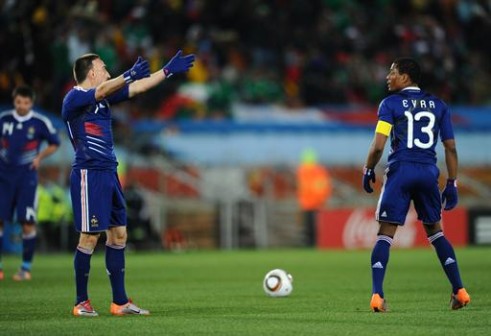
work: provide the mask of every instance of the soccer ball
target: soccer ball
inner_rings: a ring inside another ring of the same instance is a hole
[[[263,287],[264,291],[268,296],[275,297],[284,297],[290,295],[293,289],[292,283],[293,281],[291,274],[281,269],[275,269],[268,272],[265,276],[263,282]]]

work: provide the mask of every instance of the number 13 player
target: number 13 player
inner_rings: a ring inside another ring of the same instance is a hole
[[[376,212],[376,219],[380,225],[376,242],[371,255],[372,275],[372,297],[370,305],[373,312],[385,312],[387,308],[383,288],[383,282],[393,239],[398,227],[403,225],[412,199],[419,219],[423,224],[428,240],[434,247],[446,275],[452,286],[450,305],[452,309],[462,308],[470,302],[470,297],[463,286],[461,279],[455,254],[452,246],[443,233],[441,223],[442,203],[445,210],[452,210],[458,203],[457,184],[458,159],[450,113],[445,103],[438,98],[423,91],[418,86],[421,75],[420,67],[417,62],[409,58],[399,58],[394,61],[387,76],[388,90],[396,93],[381,101],[378,112],[378,120],[373,141],[370,147],[363,174],[363,187],[367,193],[373,192],[370,182],[375,182],[375,167],[381,157],[387,140],[390,135],[391,145],[384,182]],[[443,143],[448,177],[445,188],[440,196],[438,183],[439,170],[436,164],[437,160],[435,148],[439,135]]]

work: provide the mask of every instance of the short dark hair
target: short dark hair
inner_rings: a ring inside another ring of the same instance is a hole
[[[88,73],[93,67],[93,60],[98,59],[100,58],[98,54],[91,53],[83,55],[76,60],[73,67],[73,72],[74,78],[77,83],[78,84],[82,82],[86,79]]]
[[[33,89],[30,86],[26,85],[20,85],[13,90],[12,94],[12,98],[14,98],[14,99],[18,96],[30,98],[33,102],[35,99],[35,93]]]
[[[400,57],[402,58],[398,58],[393,62],[397,68],[399,73],[402,74],[407,74],[413,83],[418,84],[420,83],[421,77],[421,69],[419,65],[416,60],[413,59],[408,57]]]

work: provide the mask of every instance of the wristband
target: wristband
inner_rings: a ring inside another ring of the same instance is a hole
[[[136,75],[136,71],[132,70],[129,70],[123,73],[123,77],[126,83],[129,84],[133,82],[133,75],[134,77]]]
[[[168,78],[172,76],[173,75],[170,71],[170,70],[164,67],[163,69],[162,69],[164,73],[166,78]]]

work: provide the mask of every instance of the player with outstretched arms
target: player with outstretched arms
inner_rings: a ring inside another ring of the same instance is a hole
[[[118,164],[115,156],[111,124],[111,106],[129,99],[154,87],[171,75],[188,71],[194,62],[194,55],[183,56],[180,50],[162,69],[151,74],[148,62],[140,57],[130,69],[112,80],[102,59],[97,54],[87,54],[80,57],[75,61],[73,69],[76,86],[68,92],[63,101],[62,116],[67,128],[75,153],[70,180],[70,185],[75,227],[80,236],[74,259],[76,290],[76,297],[73,316],[99,316],[90,303],[88,292],[88,280],[91,257],[101,233],[106,232],[106,248],[105,253],[106,269],[110,279],[113,297],[110,312],[114,315],[148,315],[149,311],[137,307],[127,296],[124,283],[125,261],[124,252],[127,240],[125,200],[116,170]]]
[[[377,239],[371,255],[372,279],[372,297],[370,305],[373,312],[385,312],[387,308],[383,287],[383,283],[390,250],[397,228],[403,225],[412,200],[418,217],[422,221],[429,242],[433,245],[446,275],[452,286],[451,299],[451,309],[460,309],[470,302],[470,297],[463,286],[453,247],[444,235],[441,224],[442,203],[445,210],[452,210],[458,203],[457,183],[458,163],[457,152],[450,112],[446,104],[437,97],[427,93],[419,88],[421,73],[418,63],[410,58],[397,58],[391,66],[387,78],[388,90],[395,93],[381,101],[378,111],[378,120],[373,141],[370,147],[363,174],[363,186],[366,192],[373,193],[371,183],[376,181],[374,169],[381,157],[387,140],[390,136],[390,151],[382,189],[376,211],[376,219],[380,224]],[[444,147],[447,176],[446,185],[441,195],[438,185],[439,170],[436,164],[437,160],[435,149],[439,137]]]

